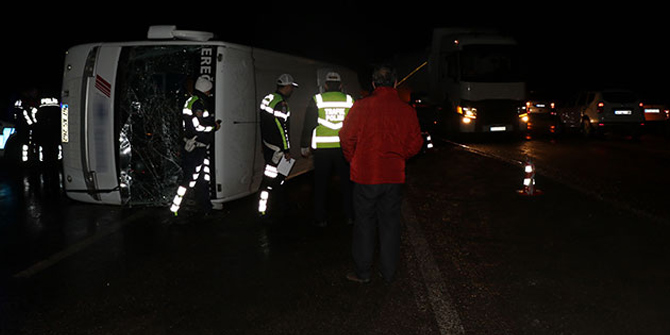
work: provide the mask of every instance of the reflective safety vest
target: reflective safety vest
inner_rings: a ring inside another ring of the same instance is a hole
[[[340,148],[339,131],[342,127],[345,118],[353,104],[354,100],[350,95],[340,92],[327,92],[313,96],[318,109],[318,124],[313,131],[311,147],[314,149],[325,148]]]
[[[280,150],[286,150],[290,149],[290,143],[288,135],[287,123],[290,116],[290,111],[287,106],[286,114],[280,110],[276,110],[275,107],[281,102],[285,100],[281,95],[276,93],[272,93],[267,95],[261,102],[260,109],[265,112],[266,112],[274,117],[274,120],[282,140],[281,146]]]
[[[38,111],[35,107],[26,106],[25,109],[21,100],[17,100],[14,104],[15,108],[19,109],[22,111],[22,115],[25,122],[28,126],[31,126],[37,123],[37,120],[36,115]]]
[[[207,133],[212,131],[216,128],[213,126],[205,126],[201,125],[200,121],[197,116],[193,112],[193,104],[200,99],[198,96],[191,96],[186,102],[183,109],[183,115],[184,119],[191,119],[192,125],[197,133]],[[211,117],[208,111],[204,109],[202,117],[205,118]],[[186,127],[185,123],[183,127]]]

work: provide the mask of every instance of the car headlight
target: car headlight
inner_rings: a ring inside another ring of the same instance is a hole
[[[467,118],[472,119],[476,119],[477,115],[477,108],[467,107],[458,106],[457,108],[457,112]]]

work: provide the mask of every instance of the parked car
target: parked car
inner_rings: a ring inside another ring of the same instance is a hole
[[[557,112],[555,103],[551,100],[538,97],[526,102],[522,112],[525,113],[526,129],[527,134],[532,135],[552,135],[560,133],[561,129],[562,129],[560,119]]]
[[[559,115],[562,123],[567,127],[577,129],[584,135],[588,137],[612,131],[617,132],[624,132],[635,137],[639,136],[645,121],[644,113],[639,99],[635,93],[625,90],[603,90],[597,91],[582,92],[569,101],[565,106],[559,108]]]
[[[668,120],[669,114],[670,114],[670,110],[667,106],[659,104],[644,104],[643,106],[645,121],[650,122],[662,122]]]
[[[668,129],[668,126],[670,118],[670,108],[664,104],[648,103],[644,103],[643,107],[645,122],[646,133],[652,133],[656,134],[660,133],[665,134]]]

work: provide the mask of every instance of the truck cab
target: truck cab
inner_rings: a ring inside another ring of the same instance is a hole
[[[443,107],[442,122],[446,125],[448,132],[463,133],[518,132],[525,128],[524,121],[519,117],[521,108],[525,102],[526,86],[522,76],[522,69],[517,43],[513,38],[491,31],[446,28],[434,30],[429,64],[431,99]]]

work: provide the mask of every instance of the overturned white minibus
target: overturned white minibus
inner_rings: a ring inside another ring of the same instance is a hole
[[[180,152],[183,145],[182,130],[182,108],[196,78],[201,75],[209,75],[214,83],[212,102],[215,118],[222,120],[221,129],[215,133],[215,142],[210,149],[213,165],[210,198],[217,209],[222,203],[257,192],[261,180],[264,164],[261,152],[259,120],[259,106],[263,96],[275,91],[277,78],[283,73],[290,73],[300,85],[289,99],[291,154],[297,160],[290,177],[309,171],[312,167],[311,160],[300,156],[300,139],[306,106],[312,95],[320,91],[327,72],[335,70],[341,74],[345,91],[356,98],[361,91],[356,73],[344,67],[247,46],[211,40],[212,33],[180,30],[173,26],[150,26],[147,41],[84,44],[70,48],[66,54],[62,93],[62,126],[64,189],[68,197],[78,201],[101,204],[166,206],[171,202],[181,176]]]

